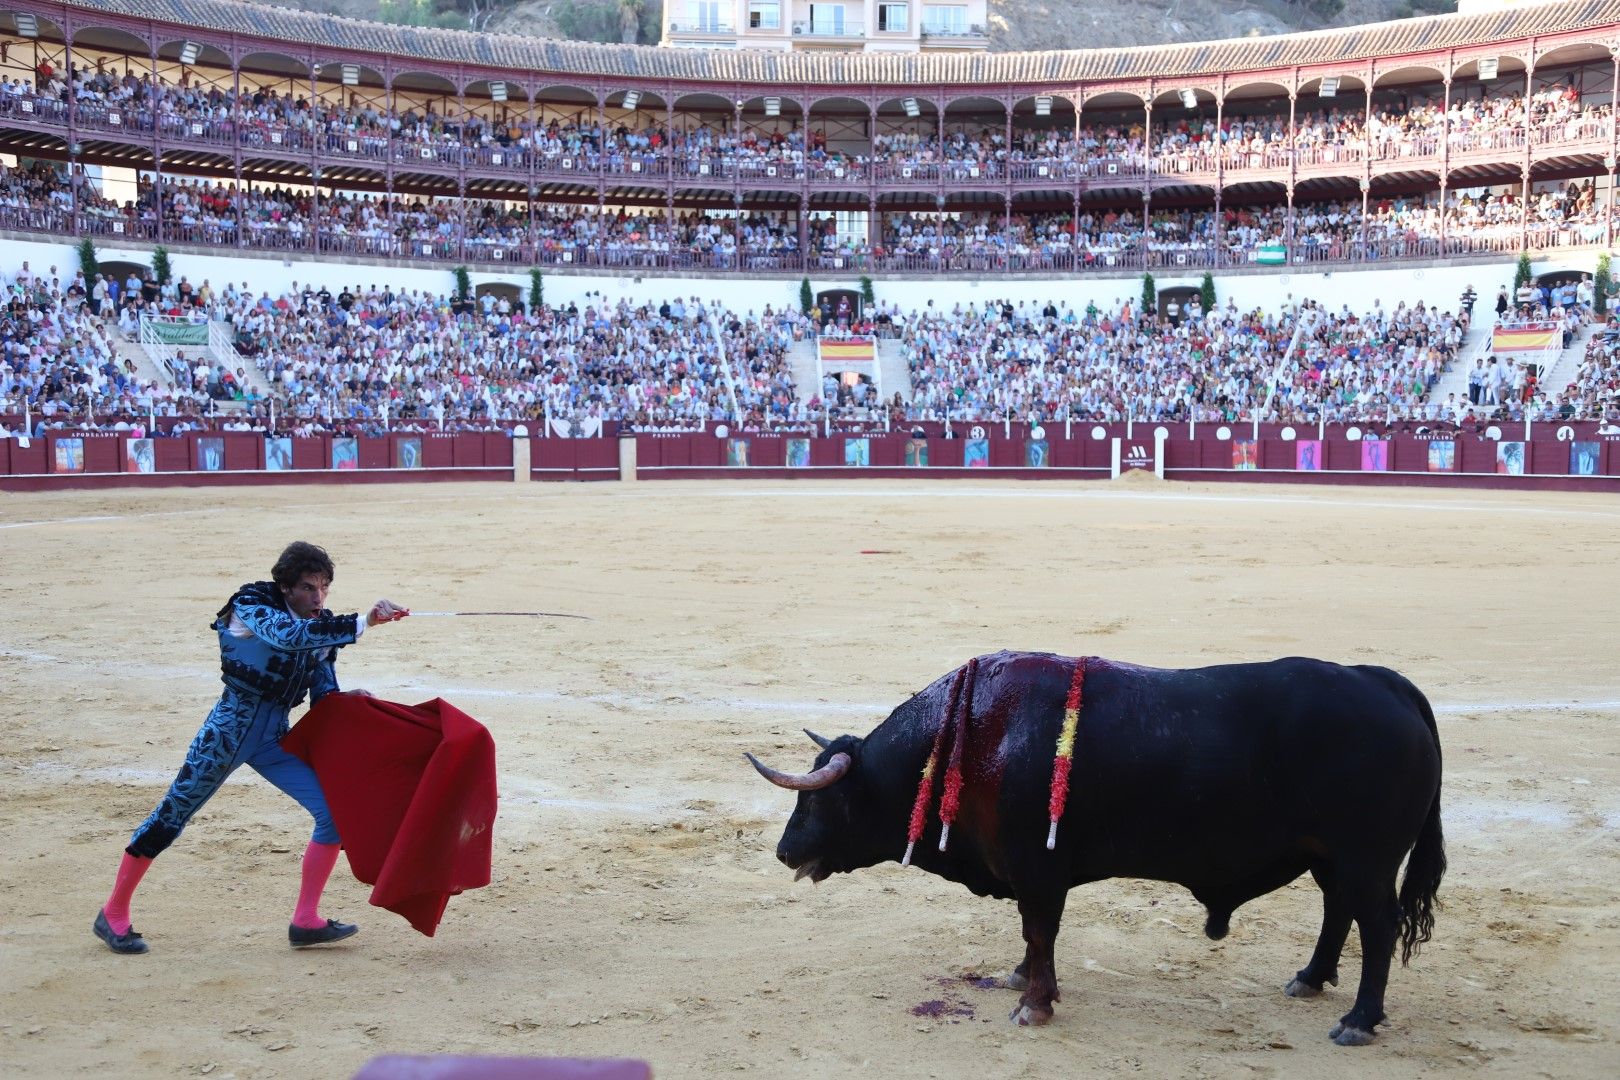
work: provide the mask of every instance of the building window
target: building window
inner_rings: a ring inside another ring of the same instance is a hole
[[[878,10],[879,20],[878,30],[888,32],[905,32],[908,28],[909,4],[905,3],[881,3]]]
[[[962,35],[967,34],[967,7],[963,5],[925,5],[924,10],[924,32],[933,34]]]
[[[771,30],[780,29],[780,7],[779,0],[750,0],[749,11],[749,25],[751,29]]]
[[[812,4],[810,8],[811,16],[811,33],[821,35],[843,35],[845,27],[843,4]]]
[[[717,33],[730,28],[721,22],[719,0],[688,0],[687,6],[688,22],[691,28],[704,33]]]

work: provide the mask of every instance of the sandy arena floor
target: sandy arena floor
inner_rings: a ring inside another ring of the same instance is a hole
[[[396,486],[0,496],[0,1059],[8,1076],[345,1077],[379,1052],[643,1056],[662,1078],[754,1075],[923,1077],[1471,1075],[1613,1077],[1620,1066],[1620,626],[1612,603],[1620,564],[1620,499],[1591,495],[1181,485],[831,482],[565,486]],[[974,989],[969,977],[1005,971],[1023,952],[1014,908],[895,864],[797,887],[772,853],[793,799],[754,776],[741,752],[801,770],[814,750],[798,729],[866,732],[908,694],[972,655],[1005,647],[1088,653],[1169,666],[1303,654],[1396,666],[1427,692],[1440,714],[1450,865],[1435,942],[1390,981],[1389,1024],[1371,1049],[1337,1049],[1325,1034],[1350,1001],[1360,960],[1353,934],[1341,988],[1311,1002],[1285,999],[1280,987],[1307,958],[1319,924],[1319,895],[1308,879],[1240,910],[1225,942],[1202,937],[1202,909],[1181,889],[1130,880],[1074,892],[1056,952],[1065,995],[1048,1029],[1011,1027],[1012,991]],[[352,611],[383,595],[423,609],[539,608],[592,614],[594,622],[420,619],[373,631],[339,665],[346,684],[409,702],[440,694],[484,720],[499,744],[503,797],[492,887],[454,899],[436,940],[375,909],[341,863],[324,910],[364,924],[357,940],[323,953],[292,953],[284,938],[309,823],[298,807],[244,770],[147,876],[134,911],[152,954],[115,958],[89,932],[128,834],[160,795],[217,691],[217,653],[206,623],[236,584],[263,576],[287,539],[323,542],[339,562],[332,606]]]

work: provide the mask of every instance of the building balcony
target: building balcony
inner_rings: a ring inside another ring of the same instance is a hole
[[[987,50],[989,43],[987,30],[983,25],[973,24],[962,27],[931,25],[924,23],[920,29],[920,38],[924,48],[948,50]]]
[[[792,23],[793,35],[797,38],[814,39],[815,43],[826,42],[863,41],[866,37],[866,28],[862,22],[848,20],[834,21],[805,20]]]

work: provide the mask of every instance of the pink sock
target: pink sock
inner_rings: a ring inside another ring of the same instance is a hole
[[[123,855],[111,895],[103,907],[108,923],[115,934],[121,935],[130,931],[131,921],[129,910],[133,893],[152,863],[153,859],[133,855],[126,851]]]
[[[318,915],[319,904],[325,886],[337,861],[340,850],[340,844],[323,844],[311,840],[306,850],[302,864],[302,883],[292,923],[300,928],[317,928],[325,926],[325,920]]]

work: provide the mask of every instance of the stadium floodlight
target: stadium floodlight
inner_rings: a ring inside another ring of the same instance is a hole
[[[190,40],[183,42],[179,56],[179,60],[182,65],[189,66],[195,65],[204,46],[199,43]]]
[[[1197,95],[1195,91],[1191,89],[1183,89],[1180,93],[1181,101],[1185,108],[1190,109],[1196,108],[1198,103]]]
[[[623,99],[622,107],[628,110],[635,110],[641,97],[639,90],[631,90],[626,93]]]
[[[29,13],[17,13],[15,17],[16,27],[18,35],[25,38],[38,38],[39,34],[37,15]]]
[[[1489,81],[1497,78],[1499,70],[1499,58],[1491,57],[1481,59],[1478,63],[1478,76],[1481,81]]]
[[[346,86],[358,86],[360,83],[360,68],[358,64],[343,64],[341,67],[341,74],[342,84]]]
[[[770,96],[763,99],[764,105],[764,114],[768,117],[776,117],[780,116],[781,108],[781,97]]]
[[[1335,96],[1339,85],[1339,77],[1328,76],[1322,79],[1319,87],[1318,96],[1322,98],[1330,98]]]
[[[906,115],[911,118],[916,118],[920,116],[920,106],[916,98],[912,97],[903,98],[902,104]]]
[[[492,101],[497,102],[504,102],[508,100],[508,95],[507,84],[503,81],[494,81],[490,83],[490,96]]]
[[[1040,95],[1035,98],[1035,115],[1040,116],[1050,116],[1052,111],[1053,97],[1049,95]]]

